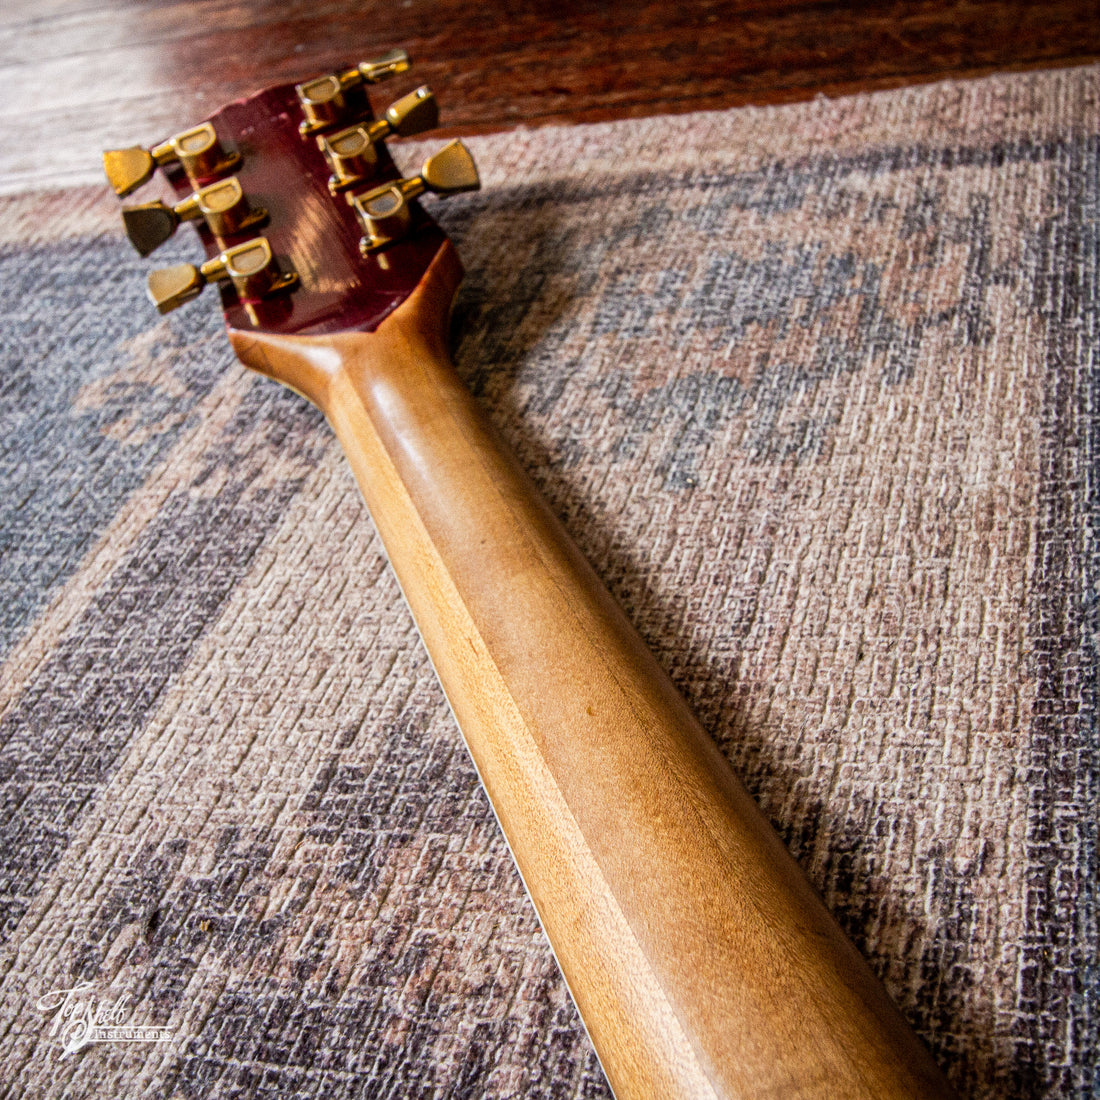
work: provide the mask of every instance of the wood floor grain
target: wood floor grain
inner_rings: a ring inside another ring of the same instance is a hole
[[[407,47],[418,63],[393,93],[427,82],[436,89],[450,133],[475,132],[529,124],[592,120],[780,101],[1009,69],[1060,66],[1100,58],[1100,27],[1095,0],[1061,0],[1041,4],[1012,0],[901,0],[892,4],[822,0],[701,0],[688,4],[532,0],[477,4],[449,0],[396,0],[392,2],[187,0],[7,0],[0,11],[0,72],[7,93],[0,99],[0,189],[12,190],[38,179],[63,183],[98,170],[99,149],[116,142],[151,141],[203,117],[227,100],[269,83],[293,79],[397,45]]]

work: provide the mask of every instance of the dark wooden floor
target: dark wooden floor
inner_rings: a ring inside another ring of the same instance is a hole
[[[105,145],[155,140],[200,119],[226,100],[267,84],[295,79],[401,44],[418,63],[394,93],[429,82],[441,100],[448,132],[473,132],[525,124],[597,119],[786,100],[1001,70],[1066,65],[1100,58],[1100,4],[1095,0],[1054,0],[1045,4],[1012,0],[903,0],[893,3],[839,3],[832,0],[701,0],[689,4],[523,0],[486,3],[452,0],[253,0],[5,0],[0,10],[0,125],[0,189],[10,190],[37,179],[67,183],[98,170],[98,152]]]

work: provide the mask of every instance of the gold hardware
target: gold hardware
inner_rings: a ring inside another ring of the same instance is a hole
[[[374,59],[359,63],[357,68],[365,84],[375,84],[408,70],[411,62],[408,53],[402,49],[393,49]]]
[[[153,271],[148,278],[148,294],[160,313],[164,314],[197,297],[207,283],[228,279],[232,281],[243,304],[248,305],[254,300],[288,288],[297,282],[297,274],[293,272],[280,273],[268,242],[264,237],[257,237],[220,253],[198,267],[188,263]]]
[[[403,50],[392,50],[378,58],[360,63],[354,68],[338,73],[331,73],[297,85],[296,90],[305,117],[300,126],[301,134],[308,135],[333,128],[346,121],[347,105],[344,93],[358,86],[374,84],[407,70],[410,64],[408,54]]]
[[[477,169],[468,150],[462,142],[455,140],[426,161],[419,176],[395,181],[359,195],[349,196],[349,200],[366,234],[360,242],[361,252],[366,255],[385,247],[403,236],[411,225],[410,201],[426,191],[447,195],[477,189],[480,185]]]
[[[435,127],[439,118],[438,105],[432,92],[427,85],[418,88],[397,100],[387,109],[383,118],[372,125],[372,136],[375,141],[391,134],[402,136],[411,136]]]
[[[367,180],[373,175],[377,157],[376,144],[391,135],[410,136],[435,127],[438,122],[438,106],[433,94],[427,86],[422,86],[393,103],[379,120],[350,127],[327,138],[318,138],[320,147],[333,170],[328,187],[334,195]]]
[[[364,181],[373,175],[377,159],[377,151],[368,125],[362,124],[344,130],[327,138],[320,138],[321,150],[333,171],[328,182],[330,193],[335,194]]]
[[[205,284],[198,268],[190,264],[181,264],[152,271],[148,277],[148,294],[153,303],[161,314],[165,314],[198,296]]]
[[[125,196],[149,179],[155,170],[156,164],[150,152],[140,147],[136,146],[118,150],[109,150],[103,153],[104,169],[110,185],[118,196]]]
[[[178,161],[190,179],[196,184],[232,170],[239,163],[240,155],[224,150],[211,123],[207,122],[179,134],[147,150],[139,146],[118,150],[109,150],[103,154],[104,166],[108,181],[118,196],[125,196],[149,179],[157,167]]]
[[[175,209],[159,201],[122,208],[122,217],[125,230],[132,245],[141,256],[146,256],[171,237],[182,218]]]
[[[140,255],[146,256],[172,236],[180,222],[202,217],[214,235],[220,238],[234,235],[266,218],[266,211],[261,208],[251,208],[238,179],[231,176],[202,188],[172,207],[160,201],[126,207],[122,211],[123,221],[128,237]]]

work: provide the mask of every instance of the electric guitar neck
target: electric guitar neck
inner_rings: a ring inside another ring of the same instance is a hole
[[[952,1095],[941,1074],[708,737],[459,380],[450,362],[445,335],[450,306],[463,272],[453,247],[417,200],[424,191],[449,194],[478,187],[477,168],[458,141],[430,157],[416,176],[400,176],[385,142],[435,126],[435,100],[420,88],[375,117],[367,89],[409,62],[397,52],[299,84],[277,87],[228,105],[200,125],[153,146],[106,153],[109,179],[121,195],[159,177],[165,197],[125,208],[126,229],[140,252],[148,255],[184,221],[195,222],[206,259],[152,272],[149,292],[159,310],[174,309],[217,282],[231,342],[242,363],[302,393],[324,412],[345,451],[484,786],[612,1087],[618,1097],[943,1097]]]

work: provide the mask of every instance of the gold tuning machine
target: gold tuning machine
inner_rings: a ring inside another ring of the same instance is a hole
[[[374,84],[407,70],[411,62],[405,50],[393,50],[377,58],[363,62],[351,69],[318,77],[296,86],[296,92],[305,117],[300,126],[301,134],[308,135],[335,128],[349,120],[346,93],[357,87]]]
[[[211,123],[207,122],[179,134],[149,149],[138,146],[117,150],[109,150],[103,154],[104,166],[108,180],[117,195],[125,196],[152,177],[156,168],[178,161],[190,180],[197,185],[228,172],[236,167],[240,159],[239,154],[224,150]]]
[[[410,201],[427,191],[445,195],[478,189],[480,182],[473,158],[464,144],[456,140],[426,160],[420,176],[394,181],[362,194],[349,196],[349,201],[365,233],[359,247],[365,256],[391,244],[406,234],[411,225]]]
[[[426,86],[422,86],[393,103],[386,111],[383,117],[373,122],[364,122],[327,137],[318,138],[321,149],[332,169],[328,187],[334,195],[369,179],[374,173],[377,157],[377,143],[392,135],[409,136],[434,128],[438,122],[438,106],[432,91]]]
[[[200,189],[173,207],[160,201],[125,207],[122,211],[124,226],[131,242],[140,255],[146,256],[172,236],[180,223],[202,217],[213,234],[220,238],[236,235],[267,217],[265,209],[251,207],[236,176],[231,176]]]
[[[208,282],[231,280],[242,303],[247,306],[256,300],[288,288],[298,281],[295,272],[280,272],[268,242],[264,237],[258,237],[228,249],[197,267],[188,263],[153,271],[148,278],[149,297],[160,313],[165,314],[198,296]]]

